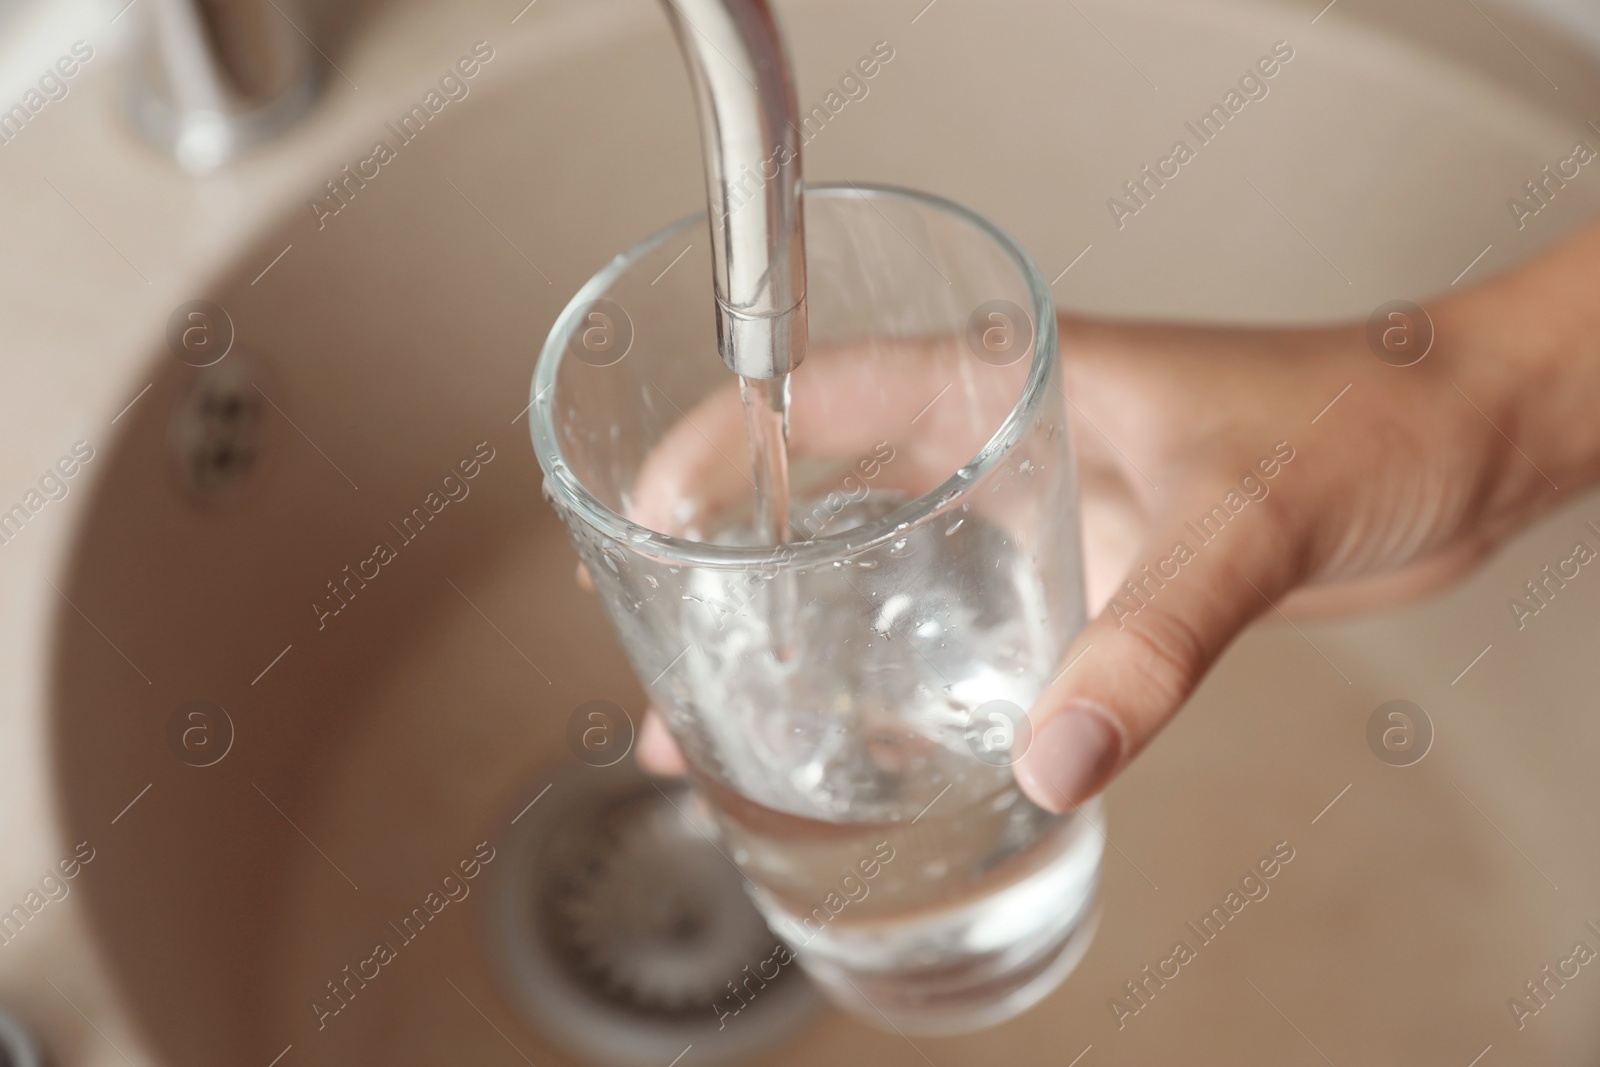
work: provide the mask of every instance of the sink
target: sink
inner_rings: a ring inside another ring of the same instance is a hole
[[[51,636],[48,715],[59,840],[95,849],[78,904],[114,992],[153,1064],[582,1063],[585,1055],[543,1025],[499,955],[514,840],[551,783],[622,770],[579,765],[567,741],[572,714],[590,701],[638,712],[641,694],[596,602],[573,582],[575,556],[541,494],[524,413],[535,354],[561,305],[610,256],[697,206],[701,177],[687,83],[663,20],[648,2],[546,3],[512,26],[511,12],[474,6],[414,77],[371,103],[370,131],[330,154],[326,174],[203,293],[226,357],[201,368],[154,344],[129,380],[154,384],[117,424],[74,532]],[[1580,636],[1600,620],[1593,595],[1557,605],[1574,619],[1535,635],[1512,631],[1502,602],[1600,511],[1591,497],[1571,502],[1446,598],[1377,619],[1254,628],[1171,728],[1112,789],[1100,933],[1073,977],[1022,1019],[981,1035],[913,1041],[828,1012],[785,1024],[738,1056],[794,1064],[1138,1063],[1200,1061],[1437,1063],[1576,1062],[1599,1044],[1600,979],[1580,980],[1519,1031],[1505,1003],[1587,932],[1600,880],[1583,815],[1600,797],[1582,756],[1600,737],[1583,703],[1597,672]],[[1022,239],[1068,310],[1210,319],[1321,320],[1467,284],[1551,244],[1600,210],[1600,179],[1586,174],[1520,231],[1504,201],[1586,132],[1600,68],[1552,30],[1494,8],[1494,23],[1457,4],[1175,2],[855,3],[801,0],[783,6],[804,108],[825,109],[806,151],[809,177],[909,184],[968,204]],[[1280,40],[1294,57],[1193,163],[1120,224],[1107,204]],[[328,215],[302,200],[373,154],[371,142],[481,39],[495,52],[473,86]],[[1292,855],[1264,898],[1144,1001],[1127,989],[1281,841]],[[1418,765],[1385,766],[1364,741],[1368,716],[1388,699],[1412,700],[1431,714],[1436,744]],[[858,97],[827,94],[881,40],[894,54]],[[405,941],[395,957],[331,994],[384,940]],[[682,1054],[685,1066],[732,1055],[709,1036]],[[413,944],[396,929],[420,905],[432,916]]]

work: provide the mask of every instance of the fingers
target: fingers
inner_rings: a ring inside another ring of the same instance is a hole
[[[676,536],[700,537],[705,521],[728,503],[749,491],[749,463],[742,409],[736,381],[717,390],[673,424],[647,456],[638,475],[627,517],[649,529]]]
[[[641,768],[649,773],[662,776],[680,776],[686,773],[687,768],[681,752],[672,738],[659,711],[652,706],[647,712],[636,746],[636,758]]]
[[[1299,576],[1301,552],[1276,498],[1245,502],[1236,514],[1221,505],[1231,489],[1224,484],[1213,493],[1189,492],[1147,542],[1127,580],[1074,643],[1062,662],[1069,666],[1047,688],[1029,712],[1034,741],[1016,766],[1017,781],[1034,803],[1055,812],[1071,810],[1100,790],[1180,709],[1215,660],[1247,624],[1277,601]]]
[[[791,378],[790,456],[797,473],[809,459],[848,463],[870,455],[881,441],[890,445],[894,460],[874,487],[893,487],[915,497],[940,484],[977,453],[1013,406],[1028,368],[1024,362],[999,368],[980,363],[950,337],[817,347]],[[747,436],[736,382],[731,381],[688,410],[663,436],[640,468],[628,516],[645,527],[676,536],[698,537],[721,511],[748,497],[751,490]]]

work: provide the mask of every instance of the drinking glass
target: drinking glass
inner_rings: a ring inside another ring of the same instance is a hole
[[[1030,739],[1025,711],[1059,671],[1062,652],[1085,621],[1077,501],[1053,310],[1046,285],[1024,251],[1005,234],[962,206],[913,191],[853,185],[810,187],[805,197],[810,353],[790,377],[790,536],[782,545],[756,543],[752,480],[737,380],[718,358],[705,216],[687,218],[614,260],[581,290],[553,326],[535,373],[530,422],[545,484],[637,674],[668,726],[758,907],[789,949],[771,968],[797,961],[833,1000],[872,1022],[915,1033],[951,1033],[992,1025],[1029,1007],[1066,977],[1091,938],[1103,837],[1097,803],[1060,816],[1037,807],[1019,791],[1010,768]],[[737,1013],[764,979],[750,971],[731,976],[718,1015]]]

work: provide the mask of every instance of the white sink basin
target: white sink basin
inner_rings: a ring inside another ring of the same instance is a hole
[[[300,202],[207,290],[238,331],[228,358],[201,372],[156,349],[127,371],[128,396],[154,381],[93,462],[93,499],[78,511],[50,646],[48,726],[60,847],[91,840],[97,854],[74,890],[105,985],[90,999],[127,1020],[141,1062],[329,1064],[577,1062],[522,1013],[489,948],[492,861],[477,886],[328,1019],[311,1004],[483,842],[494,849],[567,751],[568,714],[597,698],[638,709],[639,691],[594,601],[572,582],[574,556],[540,493],[523,410],[536,351],[561,304],[605,259],[698,204],[701,176],[686,80],[660,15],[641,0],[586,7],[547,0],[515,25],[499,6],[455,15],[408,78],[338,101],[352,135],[324,176],[372,156],[372,141],[480,39],[497,49],[471,87],[323,224]],[[1334,626],[1260,626],[1225,660],[1183,717],[1112,789],[1101,932],[1078,971],[1042,1007],[980,1036],[912,1042],[827,1013],[770,1059],[793,1064],[1069,1064],[1211,1062],[1446,1064],[1574,1061],[1594,1056],[1600,979],[1578,978],[1520,1032],[1505,1003],[1583,937],[1600,874],[1585,815],[1600,798],[1592,771],[1595,597],[1581,589],[1552,608],[1570,619],[1517,634],[1503,602],[1599,512],[1592,497],[1550,520],[1447,599],[1398,615]],[[1600,73],[1554,36],[1493,8],[1497,30],[1470,5],[1315,5],[1158,2],[864,4],[799,0],[784,8],[807,109],[880,40],[894,56],[808,143],[808,176],[914,185],[973,206],[1022,239],[1068,309],[1154,316],[1291,321],[1365,315],[1383,301],[1467,285],[1555,241],[1600,207],[1600,179],[1587,173],[1520,231],[1504,201],[1581,136]],[[1158,960],[1280,840],[1296,851],[1270,892],[1122,1025],[1107,1003]],[[1281,40],[1294,50],[1258,98],[1119,229],[1107,204]],[[1429,758],[1407,769],[1383,765],[1365,745],[1367,716],[1391,697],[1422,704],[1438,732]],[[174,710],[194,700],[226,708],[233,745],[210,767],[188,766],[167,742]],[[238,419],[210,408],[210,494],[197,495],[174,459],[174,419],[198,419],[197,388],[248,408]],[[474,455],[478,472],[411,542],[394,529]],[[44,1043],[122,1062],[53,999]],[[0,988],[43,1006],[54,994],[12,971],[0,952]],[[335,599],[348,565],[369,578]],[[396,549],[372,577],[375,543]]]

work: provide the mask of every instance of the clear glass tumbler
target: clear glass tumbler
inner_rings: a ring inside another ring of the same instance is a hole
[[[809,188],[805,198],[811,352],[790,378],[790,542],[755,544],[750,460],[737,381],[717,357],[705,216],[689,217],[614,260],[584,287],[558,319],[536,367],[530,423],[546,487],[653,703],[661,710],[764,916],[798,961],[831,998],[872,1022],[916,1033],[953,1033],[997,1023],[1029,1007],[1061,982],[1089,942],[1103,839],[1096,804],[1064,816],[1037,808],[1017,788],[1010,767],[1030,738],[1024,712],[1059,670],[1062,651],[1085,621],[1076,491],[1049,290],[1022,248],[981,218],[949,201],[899,189],[850,185]],[[737,1013],[763,978],[732,974],[718,1015]]]

